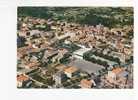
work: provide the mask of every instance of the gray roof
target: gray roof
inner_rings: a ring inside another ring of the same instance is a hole
[[[56,50],[45,50],[44,54],[44,58],[47,58],[56,54],[58,54],[58,51]]]
[[[30,33],[31,37],[33,35],[36,35],[42,33],[38,30],[31,30]]]

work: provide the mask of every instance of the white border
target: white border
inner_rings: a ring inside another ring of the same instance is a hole
[[[54,5],[59,6],[132,6],[133,4],[133,0],[1,0],[0,2],[1,6],[56,6]]]
[[[36,0],[18,0],[18,2],[16,2],[0,1],[0,20],[1,24],[0,25],[1,29],[0,34],[1,34],[0,49],[2,54],[1,55],[0,59],[1,65],[0,63],[1,68],[0,77],[2,85],[0,85],[1,94],[0,96],[2,96],[1,99],[5,100],[43,100],[47,99],[53,100],[57,99],[58,100],[70,100],[74,99],[83,100],[88,99],[104,100],[108,99],[115,100],[119,99],[130,100],[136,100],[138,92],[136,88],[138,88],[136,84],[138,84],[138,75],[137,77],[138,70],[138,66],[137,68],[138,62],[138,46],[136,45],[138,38],[138,28],[137,29],[138,23],[138,14],[137,9],[138,9],[137,5],[130,0],[39,0],[39,2],[36,2]],[[108,6],[112,7],[113,6],[115,7],[120,6],[124,7],[125,6],[132,6],[135,5],[135,41],[135,47],[134,52],[135,56],[134,61],[135,59],[134,68],[134,76],[135,88],[133,89],[124,89],[120,90],[114,89],[113,90],[107,89],[98,89],[100,90],[94,89],[88,90],[86,89],[76,90],[68,89],[70,90],[56,89],[45,89],[31,89],[25,90],[27,89],[22,89],[20,90],[16,88],[16,37],[16,17],[17,19],[16,12],[16,7],[19,6]],[[4,97],[9,97],[6,99],[4,99]]]
[[[23,3],[22,0],[19,1],[21,2],[17,3],[21,6],[25,6],[23,5],[30,6],[35,6],[33,5],[38,6],[47,6],[45,5],[50,6],[54,6],[52,5],[61,6],[132,6],[133,4],[132,0],[123,0],[123,3],[122,0],[37,0],[37,3],[36,0],[25,0]]]

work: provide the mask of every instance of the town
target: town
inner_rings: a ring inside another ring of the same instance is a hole
[[[127,34],[133,31],[133,25],[129,26],[124,26],[120,28],[110,28],[100,23],[96,25],[81,24],[72,22],[68,22],[64,20],[59,20],[47,19],[29,16],[25,16],[21,17],[18,17],[17,22],[17,82],[17,88],[40,88],[55,89],[59,88],[68,89],[79,89],[83,88],[96,89],[125,89],[133,88],[133,36]]]

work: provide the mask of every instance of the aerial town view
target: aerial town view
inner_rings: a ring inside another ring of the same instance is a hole
[[[38,89],[84,89],[82,88],[91,89],[133,89],[133,43],[134,39],[133,32],[133,7],[18,7],[17,10],[17,77],[16,75],[17,83],[17,88],[23,88],[27,89],[31,88]]]

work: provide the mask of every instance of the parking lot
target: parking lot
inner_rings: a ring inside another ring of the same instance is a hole
[[[82,59],[77,59],[73,60],[70,64],[69,62],[69,66],[73,66],[78,68],[82,70],[83,71],[90,73],[88,74],[94,73],[98,73],[98,71],[104,68],[103,66],[92,63],[88,61],[86,61]]]

